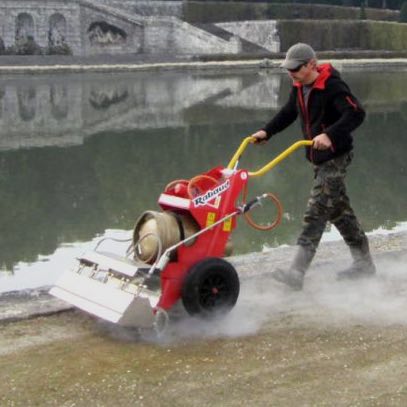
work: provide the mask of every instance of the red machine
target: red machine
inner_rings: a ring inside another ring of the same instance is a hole
[[[223,307],[232,307],[236,302],[239,291],[239,282],[237,274],[231,264],[223,259],[230,234],[236,226],[236,216],[249,208],[249,206],[238,208],[236,203],[248,181],[248,172],[244,170],[231,171],[220,168],[215,168],[207,173],[193,179],[188,184],[189,190],[193,189],[194,193],[183,197],[178,195],[185,195],[184,190],[179,188],[181,194],[176,192],[179,183],[174,188],[170,188],[160,196],[158,202],[164,211],[182,212],[187,211],[196,221],[201,229],[198,233],[170,248],[158,263],[157,268],[161,270],[162,294],[157,306],[166,310],[172,307],[178,299],[182,298],[185,307],[190,314],[211,312],[214,308]],[[176,249],[177,261],[169,262],[169,255]],[[188,240],[195,240],[192,246],[185,246]]]
[[[163,211],[179,216],[190,216],[198,226],[198,231],[185,238],[181,235],[179,241],[169,247],[163,248],[164,252],[159,251],[153,265],[96,249],[79,257],[79,269],[65,273],[51,290],[51,294],[103,319],[125,326],[143,327],[156,326],[161,331],[168,321],[167,313],[180,299],[189,315],[209,316],[230,310],[236,303],[239,293],[239,278],[233,265],[224,259],[226,249],[231,233],[236,227],[236,217],[242,214],[246,216],[251,209],[266,198],[272,199],[278,210],[277,219],[265,229],[270,229],[279,223],[282,211],[281,204],[272,194],[264,194],[247,203],[238,204],[239,197],[246,196],[248,179],[252,177],[262,175],[271,169],[298,147],[312,144],[308,141],[299,141],[257,172],[252,172],[242,169],[237,169],[238,160],[248,144],[254,142],[253,138],[249,137],[244,140],[227,167],[217,167],[190,180],[183,180],[171,182],[160,196],[158,202]],[[132,243],[137,246],[141,241]],[[155,237],[160,241],[160,236]]]

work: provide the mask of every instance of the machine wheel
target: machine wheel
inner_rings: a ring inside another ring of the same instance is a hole
[[[236,302],[239,294],[240,285],[238,276],[234,267],[226,261],[220,258],[206,258],[193,266],[190,270],[185,279],[182,289],[182,298],[183,304],[187,312],[191,315],[200,315],[206,317],[210,317],[221,313],[225,313],[232,309]]]

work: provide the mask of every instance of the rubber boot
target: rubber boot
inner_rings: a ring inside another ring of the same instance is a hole
[[[310,265],[315,253],[315,251],[303,246],[299,246],[294,260],[289,269],[285,270],[277,268],[274,272],[271,273],[271,277],[276,280],[286,285],[292,289],[297,291],[302,290],[303,286],[305,272],[306,272]]]
[[[337,279],[340,280],[350,279],[353,280],[374,276],[376,272],[376,268],[374,264],[370,253],[368,240],[365,238],[359,247],[350,247],[351,254],[353,259],[353,263],[349,268],[342,271],[337,274]]]

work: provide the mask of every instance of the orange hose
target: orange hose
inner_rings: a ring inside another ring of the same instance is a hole
[[[210,176],[203,174],[202,175],[198,175],[192,178],[189,182],[187,189],[188,194],[191,199],[195,197],[199,194],[203,192],[201,188],[197,185],[198,181],[203,180],[203,179],[211,182],[215,185],[217,185],[218,181],[214,178]],[[193,188],[195,188],[195,192],[194,190]]]
[[[205,174],[201,174],[194,177],[190,181],[183,179],[175,180],[169,183],[165,188],[165,192],[167,192],[176,185],[180,183],[181,184],[187,185],[187,192],[190,199],[193,198],[204,191],[197,185],[199,181],[204,180],[208,181],[214,184],[214,186],[218,184],[218,182],[215,178]],[[272,193],[266,193],[267,197],[272,201],[275,206],[277,210],[277,214],[275,220],[271,224],[266,226],[255,223],[251,216],[248,212],[244,213],[244,217],[247,223],[252,227],[258,230],[263,231],[267,231],[271,230],[276,227],[281,223],[283,212],[283,207],[280,200]],[[247,195],[247,183],[243,191],[243,203],[246,203]]]
[[[174,187],[178,184],[183,184],[187,185],[189,182],[189,180],[181,179],[177,180],[174,180],[167,184],[164,190],[164,192],[168,192],[170,189]]]
[[[271,193],[266,193],[267,197],[272,201],[275,206],[277,210],[277,214],[275,220],[269,225],[260,225],[254,222],[249,212],[244,213],[244,217],[247,223],[252,227],[258,230],[263,231],[267,231],[271,230],[276,227],[281,223],[283,212],[283,207],[279,199],[275,195]],[[247,183],[243,191],[243,203],[246,203],[247,193]]]

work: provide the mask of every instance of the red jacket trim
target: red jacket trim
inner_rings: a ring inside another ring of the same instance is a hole
[[[347,101],[354,109],[356,112],[358,109],[358,107],[356,103],[352,100],[350,96],[347,96],[346,99]]]
[[[321,89],[321,90],[325,89],[326,83],[327,79],[328,80],[332,73],[332,65],[330,63],[318,65],[317,70],[319,74],[313,85],[313,88]],[[298,82],[294,82],[294,86],[298,87],[302,87],[303,85],[302,84]]]

